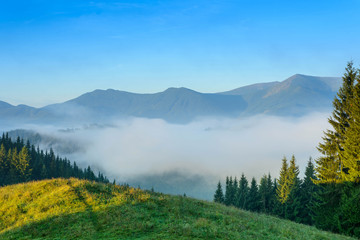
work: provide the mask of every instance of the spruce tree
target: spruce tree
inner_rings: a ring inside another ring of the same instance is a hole
[[[279,201],[283,204],[287,201],[288,195],[290,191],[289,181],[288,168],[289,168],[288,165],[286,157],[285,156],[282,160],[282,165],[279,176],[277,191],[276,191]]]
[[[318,149],[322,155],[321,157],[316,160],[317,183],[323,183],[342,182],[343,171],[347,171],[346,167],[343,163],[342,157],[340,153],[343,151],[344,143],[346,139],[346,132],[349,126],[349,122],[351,122],[350,103],[352,100],[354,93],[354,84],[358,74],[357,70],[353,67],[353,63],[349,62],[345,70],[346,71],[342,79],[343,81],[342,85],[337,94],[333,102],[334,109],[332,115],[328,120],[333,129],[334,130],[328,130],[324,132],[323,143],[319,143]]]
[[[239,183],[239,188],[238,188],[236,200],[237,200],[236,206],[243,209],[245,208],[247,202],[248,192],[249,191],[248,182],[243,172],[242,174]]]
[[[356,85],[353,98],[350,105],[351,107],[350,109],[351,117],[349,121],[351,123],[346,132],[346,137],[343,150],[340,154],[340,156],[347,171],[342,173],[342,177],[345,181],[356,182],[360,182],[360,84],[359,81]]]
[[[315,195],[317,191],[318,188],[316,184],[314,184],[313,180],[316,180],[314,165],[313,165],[311,157],[310,157],[305,170],[305,175],[301,185],[301,202],[302,210],[300,213],[300,222],[308,225],[312,225],[313,224],[313,220],[312,218],[314,214],[313,209],[315,205]]]
[[[16,146],[13,150],[9,149],[8,158],[10,161],[10,169],[9,173],[10,177],[10,184],[21,182],[20,181],[18,174],[17,167],[18,169],[18,154]]]
[[[230,186],[230,179],[227,175],[226,180],[225,193],[225,197],[224,201],[225,205],[229,206],[231,203],[231,190],[232,192],[231,187],[233,186]]]
[[[252,179],[250,187],[248,194],[248,200],[246,203],[246,209],[248,210],[257,212],[260,211],[261,206],[260,197],[258,190],[258,187],[255,178],[252,178]]]
[[[217,187],[217,189],[214,195],[214,202],[220,203],[224,203],[224,196],[222,188],[220,181],[219,180]]]
[[[293,155],[290,161],[290,165],[288,170],[289,182],[289,187],[290,191],[287,199],[285,203],[285,218],[289,219],[293,221],[300,222],[301,197],[301,192],[300,188],[301,182],[298,176],[299,176],[299,169],[297,165],[296,164],[296,160],[294,155]]]
[[[29,156],[27,148],[24,146],[19,153],[18,159],[18,163],[17,170],[20,181],[25,181],[29,180],[30,174],[31,174],[31,170],[29,166]]]
[[[268,184],[273,182],[271,181],[269,181],[267,175],[265,175],[261,178],[260,182],[259,191],[261,206],[261,211],[266,213],[270,213],[271,211],[270,201],[271,201],[272,184]]]
[[[269,201],[268,206],[268,211],[271,212],[272,212],[275,205],[275,201],[277,201],[276,194],[276,188],[274,188],[274,184],[276,180],[276,178],[273,183],[271,175],[272,174],[268,173],[267,180],[268,181],[267,186],[267,192]]]
[[[7,163],[7,159],[6,152],[5,148],[3,144],[1,144],[0,151],[0,186],[2,186],[6,184],[6,177],[8,173]]]

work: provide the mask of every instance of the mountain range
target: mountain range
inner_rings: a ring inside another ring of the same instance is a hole
[[[96,90],[62,103],[54,104],[39,108],[23,105],[14,106],[5,102],[0,101],[0,115],[3,122],[10,121],[14,123],[42,123],[83,122],[99,122],[116,118],[137,117],[162,119],[174,123],[186,123],[198,118],[211,116],[230,117],[246,116],[260,114],[288,116],[301,116],[313,111],[327,111],[331,109],[332,101],[341,84],[341,78],[333,77],[319,77],[296,74],[285,80],[280,82],[259,83],[242,87],[225,92],[213,93],[201,93],[185,88],[170,88],[162,92],[151,94],[140,94],[110,89],[106,90]]]

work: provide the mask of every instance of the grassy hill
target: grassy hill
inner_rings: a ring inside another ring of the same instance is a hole
[[[303,225],[261,214],[252,213],[214,203],[178,196],[171,196],[158,193],[152,193],[132,188],[102,184],[76,179],[55,179],[15,185],[0,188],[0,239],[278,239],[352,239],[347,237],[317,230],[316,228]]]

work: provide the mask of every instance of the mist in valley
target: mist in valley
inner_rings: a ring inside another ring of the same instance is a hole
[[[114,120],[107,124],[99,124],[76,126],[26,125],[20,127],[31,130],[33,134],[39,134],[40,138],[34,144],[39,145],[41,149],[53,148],[55,152],[61,156],[65,156],[83,167],[90,165],[92,169],[101,171],[111,179],[115,179],[119,183],[127,183],[133,186],[149,189],[153,188],[157,191],[174,194],[183,194],[204,199],[211,199],[218,180],[224,181],[226,176],[239,176],[244,172],[249,181],[254,176],[258,181],[262,175],[270,173],[273,177],[277,177],[281,164],[281,159],[285,156],[289,158],[294,154],[303,174],[306,163],[310,156],[316,158],[319,154],[316,149],[325,129],[329,128],[327,121],[329,113],[313,113],[299,118],[260,115],[244,118],[202,118],[187,124],[171,124],[159,119],[131,118],[120,120]],[[21,136],[18,132],[12,132],[13,137],[17,134]]]

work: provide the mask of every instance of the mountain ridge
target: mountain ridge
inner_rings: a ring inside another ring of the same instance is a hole
[[[331,103],[341,83],[341,78],[309,76],[301,74],[296,74],[280,82],[269,82],[252,84],[224,92],[212,93],[201,93],[185,87],[176,88],[172,87],[157,93],[135,93],[112,89],[103,90],[99,89],[85,93],[77,97],[61,103],[52,104],[41,108],[36,108],[21,104],[16,106],[0,101],[0,114],[4,119],[27,122],[42,122],[87,121],[85,120],[102,121],[111,118],[141,117],[146,118],[156,118],[175,123],[188,123],[198,118],[215,116],[230,117],[246,116],[260,114],[300,116],[313,111],[322,111],[331,108]]]

